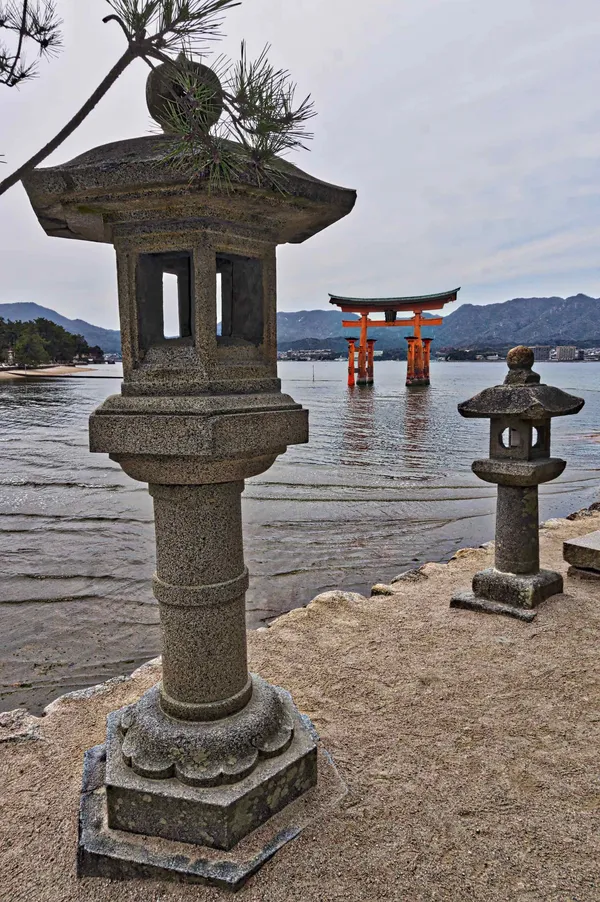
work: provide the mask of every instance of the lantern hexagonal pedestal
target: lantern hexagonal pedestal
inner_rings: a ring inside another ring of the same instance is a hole
[[[308,441],[307,412],[282,392],[277,373],[276,312],[276,246],[287,242],[300,243],[351,212],[356,192],[317,181],[284,161],[277,161],[279,191],[267,189],[251,166],[229,192],[211,191],[205,180],[168,165],[174,139],[164,134],[102,146],[64,165],[35,171],[23,181],[36,212],[48,234],[111,243],[116,248],[124,378],[120,395],[110,396],[90,418],[90,450],[109,454],[131,478],[147,483],[154,502],[157,568],[152,587],[161,612],[163,680],[133,705],[109,715],[106,750],[91,749],[86,758],[80,821],[79,874],[109,876],[165,876],[213,882],[235,889],[342,789],[331,764],[319,750],[313,731],[286,693],[248,673],[245,614],[248,573],[244,563],[241,506],[244,480],[267,470],[289,445]],[[169,312],[176,314],[177,335],[168,329]],[[168,283],[174,290],[172,311],[167,304]]]
[[[490,613],[506,614],[530,622],[536,615],[535,609],[541,602],[563,590],[563,578],[558,572],[539,569],[539,550],[538,485],[559,477],[566,465],[566,461],[550,457],[550,426],[552,417],[576,414],[585,402],[554,387],[540,384],[540,376],[532,371],[534,356],[530,349],[521,346],[510,351],[507,357],[509,372],[503,385],[484,390],[473,398],[459,405],[459,412],[466,417],[490,418],[490,459],[476,460],[471,467],[478,478],[498,485],[495,545],[495,566],[474,575],[471,592],[459,592],[451,598],[450,606]]]

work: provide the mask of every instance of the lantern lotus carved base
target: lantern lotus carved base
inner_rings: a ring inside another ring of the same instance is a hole
[[[165,713],[160,701],[160,685],[154,686],[136,703],[116,713],[118,742],[122,759],[137,775],[155,780],[174,778],[189,786],[208,787],[239,782],[255,769],[260,759],[274,757],[286,750],[293,740],[294,730],[293,714],[275,689],[259,677],[253,676],[249,684],[250,698],[243,708],[228,717],[202,722],[180,720]],[[111,767],[112,747],[109,756],[109,774]]]
[[[108,718],[106,750],[106,796],[108,825],[111,829],[228,850],[289,803],[317,783],[317,748],[315,740],[288,695],[255,677],[253,698],[240,712],[227,718],[211,722],[187,723],[169,718],[160,711],[156,686],[135,705],[112,713]],[[124,731],[123,722],[131,725]]]

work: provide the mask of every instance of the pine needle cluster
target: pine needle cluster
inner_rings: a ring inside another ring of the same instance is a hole
[[[51,0],[8,0],[0,3],[0,37],[6,36],[6,42],[0,39],[0,83],[8,87],[15,87],[38,74],[38,66],[40,59],[51,57],[57,53],[61,45],[61,20],[57,17],[55,3]],[[35,45],[36,58],[32,60],[27,58],[26,51],[31,44]]]
[[[213,41],[222,36],[223,13],[240,4],[241,0],[105,0],[111,11],[102,21],[117,24],[126,38],[126,50],[80,110],[43,148],[0,183],[0,196],[60,146],[78,127],[132,62],[141,58],[151,69],[163,63],[169,67],[170,94],[165,98],[163,126],[173,137],[173,148],[167,163],[186,170],[191,177],[207,178],[210,188],[229,189],[233,183],[247,179],[282,191],[286,170],[275,159],[288,152],[304,147],[313,136],[306,127],[316,112],[309,96],[296,103],[296,88],[287,70],[275,68],[268,60],[268,47],[254,60],[250,60],[243,41],[239,60],[232,62],[218,57],[211,70],[217,77],[206,78],[207,67],[197,64],[199,55],[209,53]],[[54,52],[61,43],[53,0],[0,0],[0,27],[18,34],[16,51],[0,50],[0,79],[6,84],[19,83],[34,72],[22,57],[25,40],[37,42],[41,56]]]

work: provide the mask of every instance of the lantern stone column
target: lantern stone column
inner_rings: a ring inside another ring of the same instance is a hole
[[[211,720],[234,713],[244,707],[250,696],[252,688],[247,666],[245,615],[245,594],[248,584],[248,572],[244,565],[241,511],[241,494],[245,484],[241,481],[196,486],[150,485],[149,489],[154,501],[156,537],[157,568],[152,587],[160,606],[162,633],[163,676],[159,701],[163,710],[174,717],[186,720]]]
[[[509,372],[502,385],[487,389],[457,407],[463,417],[490,418],[490,458],[473,462],[472,469],[479,478],[498,485],[494,567],[474,574],[471,592],[458,592],[451,600],[451,607],[470,609],[483,612],[505,614],[529,621],[536,617],[535,607],[546,599],[563,591],[563,578],[558,572],[540,569],[539,551],[538,486],[559,476],[566,466],[565,460],[550,457],[550,426],[552,417],[576,414],[584,406],[584,401],[557,388],[540,383],[540,376],[532,371],[534,356],[531,349],[521,346],[510,351],[507,357]]]
[[[238,861],[223,856],[317,783],[317,745],[314,733],[285,691],[248,672],[244,599],[249,580],[243,557],[241,502],[244,480],[267,470],[289,445],[308,441],[307,412],[282,392],[277,372],[276,309],[276,246],[286,242],[300,243],[351,212],[356,192],[321,182],[287,163],[280,168],[282,190],[271,190],[250,171],[231,192],[208,189],[204,179],[169,165],[174,140],[167,133],[109,144],[58,167],[36,170],[23,181],[41,223],[49,235],[112,243],[116,250],[124,379],[120,394],[109,397],[90,417],[90,450],[110,455],[132,479],[147,483],[154,502],[157,562],[152,588],[159,605],[162,633],[163,678],[136,702],[108,715],[105,746],[86,752],[80,814],[78,873],[89,877],[172,876],[237,888],[299,829],[291,822]],[[159,66],[150,73],[147,93],[150,112],[159,122],[172,75],[170,66]],[[177,277],[179,335],[165,335],[163,283],[166,272]],[[220,281],[222,324],[217,336],[217,277]],[[214,85],[217,76],[198,64],[191,64]],[[180,843],[190,844],[187,856],[181,853]]]

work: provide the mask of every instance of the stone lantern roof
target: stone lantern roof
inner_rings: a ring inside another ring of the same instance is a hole
[[[168,158],[178,140],[167,134],[157,134],[119,141],[95,148],[62,165],[34,170],[22,181],[43,229],[49,236],[113,243],[115,230],[122,234],[129,228],[140,229],[145,222],[182,221],[231,222],[253,234],[259,232],[277,244],[303,242],[349,213],[356,202],[356,192],[318,180],[285,160],[278,158],[271,164],[281,178],[283,192],[261,185],[257,177],[249,173],[233,184],[228,192],[210,191],[206,178],[190,179],[189,173],[169,165]]]
[[[458,410],[464,418],[488,418],[511,417],[534,421],[578,413],[584,405],[583,399],[571,395],[556,387],[540,383],[540,376],[532,370],[534,359],[533,352],[528,348],[520,346],[511,350],[507,357],[509,372],[505,379],[504,384],[485,389],[470,399],[458,405]]]

